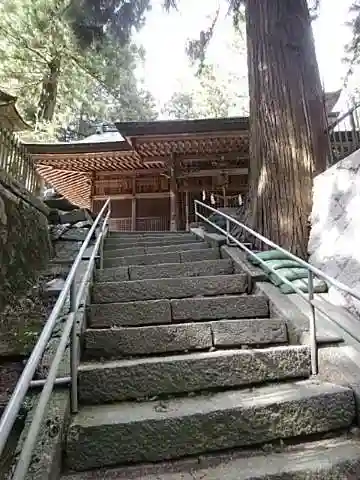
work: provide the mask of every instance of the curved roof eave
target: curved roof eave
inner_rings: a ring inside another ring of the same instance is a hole
[[[126,138],[141,136],[151,136],[193,134],[197,134],[233,131],[249,130],[249,117],[229,117],[227,118],[217,118],[186,120],[160,120],[147,122],[116,122],[115,125],[120,134]]]
[[[17,132],[22,131],[27,131],[32,130],[32,127],[24,120],[19,112],[16,107],[17,97],[13,96],[2,90],[0,90],[0,113],[3,108],[5,111],[5,117],[12,125],[12,130]]]

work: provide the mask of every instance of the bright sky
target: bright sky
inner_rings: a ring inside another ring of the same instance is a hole
[[[219,0],[180,0],[181,11],[168,13],[164,12],[161,6],[163,0],[155,0],[153,9],[148,15],[146,24],[138,36],[138,41],[143,44],[146,50],[146,64],[139,74],[145,79],[145,85],[152,93],[160,104],[166,102],[175,90],[181,90],[181,86],[192,80],[192,74],[185,51],[185,45],[188,38],[198,38],[199,26],[207,26],[210,22],[209,18],[216,10]],[[348,9],[353,0],[323,0],[320,17],[313,25],[317,53],[321,77],[327,91],[334,90],[341,88],[346,68],[342,63],[344,52],[344,46],[350,38],[350,30],[344,25],[348,17]],[[231,42],[232,34],[232,28],[231,19],[227,18],[219,24],[209,52],[209,61],[229,67],[233,69],[238,63],[240,71],[245,68],[246,57],[241,61],[237,56],[236,61],[224,46],[226,39]]]

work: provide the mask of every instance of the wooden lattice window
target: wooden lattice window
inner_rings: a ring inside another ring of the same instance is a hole
[[[138,193],[150,193],[157,192],[159,189],[158,177],[139,177],[138,179],[137,177],[136,188]]]

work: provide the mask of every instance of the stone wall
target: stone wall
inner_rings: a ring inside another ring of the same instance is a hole
[[[0,176],[0,356],[6,354],[7,341],[10,329],[15,336],[31,333],[31,321],[43,316],[42,305],[37,305],[36,294],[31,290],[40,273],[47,264],[52,252],[51,242],[49,238],[47,216],[49,211],[45,205],[26,191],[23,187],[1,171]]]
[[[360,150],[358,150],[317,177],[314,183],[313,211],[311,217],[312,226],[310,236],[309,245],[310,263],[319,268],[334,278],[352,288],[357,289],[360,296]],[[360,316],[360,302],[330,286],[329,293],[329,298],[332,303],[345,307],[355,315]]]

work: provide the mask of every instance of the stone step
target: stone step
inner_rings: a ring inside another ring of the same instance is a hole
[[[270,318],[258,319],[221,320],[213,322],[204,322],[136,327],[105,328],[95,329],[87,329],[84,334],[84,359],[120,358],[132,356],[148,355],[209,349],[213,347],[223,348],[256,345],[264,345],[284,343],[288,341],[286,323],[283,319]]]
[[[151,238],[142,237],[134,239],[132,238],[127,239],[119,238],[106,238],[104,245],[105,249],[108,250],[119,248],[133,247],[134,245],[139,246],[150,246],[172,245],[188,243],[192,243],[200,241],[196,236],[190,234],[186,235],[174,237],[149,237]]]
[[[165,353],[189,351],[210,349],[213,345],[212,338],[211,323],[192,323],[172,325],[160,325],[137,327],[103,328],[97,329],[87,329],[84,334],[84,359],[88,360],[93,359],[118,358],[160,354]]]
[[[224,275],[197,277],[179,277],[171,278],[139,280],[119,282],[109,282],[97,283],[93,286],[92,293],[92,302],[96,304],[105,303],[121,302],[160,299],[168,299],[183,298],[199,296],[207,296],[242,293],[245,292],[247,287],[247,274],[238,274],[236,275]]]
[[[192,250],[188,250],[165,253],[148,254],[124,256],[120,256],[116,258],[110,258],[108,259],[104,258],[104,267],[109,268],[127,265],[154,265],[168,263],[177,263],[220,259],[220,253],[219,249],[214,249],[206,248],[208,249]]]
[[[146,301],[119,303],[101,304],[94,304],[89,307],[87,316],[88,324],[91,328],[100,328],[113,327],[150,325],[155,324],[167,324],[172,322],[171,305],[170,300],[154,300],[152,301]]]
[[[268,300],[264,296],[246,295],[190,298],[182,300],[171,300],[167,299],[118,303],[98,304],[91,305],[88,310],[88,325],[92,328],[100,328],[133,326],[154,325],[209,320],[263,318],[269,316]]]
[[[356,437],[349,435],[311,442],[285,448],[281,451],[276,450],[265,453],[258,450],[247,452],[242,451],[219,454],[214,454],[177,461],[126,467],[109,470],[99,470],[72,474],[62,478],[62,480],[130,480],[264,480],[355,480],[360,478],[360,442]]]
[[[123,248],[112,250],[104,250],[104,259],[116,258],[122,256],[127,256],[138,255],[162,253],[176,252],[190,250],[199,250],[208,249],[209,247],[205,242],[198,241],[191,243],[183,243],[179,245],[146,246],[137,246],[130,248]]]
[[[155,396],[177,394],[223,388],[248,386],[267,382],[309,377],[311,372],[310,349],[306,346],[282,346],[263,349],[245,350],[224,350],[212,352],[200,352],[188,354],[114,361],[82,364],[79,371],[79,388],[80,402],[88,404],[99,404],[126,400],[147,398]]]
[[[148,231],[144,232],[136,231],[109,231],[106,238],[141,238],[146,237],[144,238],[163,237],[179,237],[189,235],[191,234],[191,232],[181,231],[176,232],[172,231]]]
[[[161,278],[188,277],[206,276],[223,275],[232,274],[234,269],[232,261],[227,259],[223,260],[207,260],[196,262],[175,263],[141,266],[125,266],[105,269],[97,272],[97,281],[102,282],[106,282],[132,280],[139,280]]]
[[[306,380],[298,382],[274,385],[245,390],[226,391],[210,395],[170,399],[166,401],[128,402],[107,405],[83,407],[73,419],[68,431],[66,450],[67,467],[72,470],[87,470],[100,467],[140,462],[152,462],[173,459],[213,451],[266,443],[277,440],[327,432],[342,428],[348,428],[354,422],[356,411],[352,389],[331,384]]]
[[[258,295],[237,295],[225,296],[203,297],[182,299],[176,300],[172,300],[171,304],[172,320],[176,322],[209,320],[230,319],[265,317],[269,317],[269,310],[268,301],[266,297]]]

